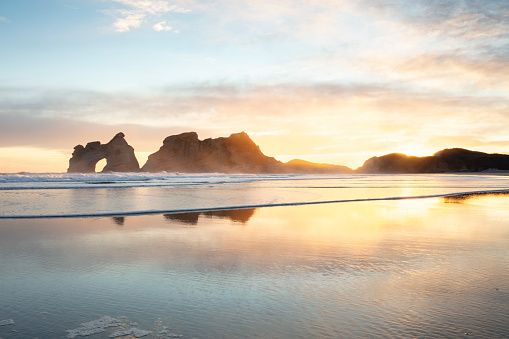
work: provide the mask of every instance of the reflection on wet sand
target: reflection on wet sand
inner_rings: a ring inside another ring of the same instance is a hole
[[[228,219],[234,222],[242,223],[243,224],[247,223],[254,214],[257,209],[251,209],[222,210],[215,211],[199,212],[178,213],[172,214],[164,214],[164,217],[168,220],[176,221],[182,223],[192,225],[197,225],[200,216],[204,216],[210,218]]]
[[[202,212],[191,212],[179,213],[163,214],[164,218],[169,221],[175,221],[182,224],[193,225],[198,225],[200,217],[223,219],[229,220],[233,222],[245,224],[248,223],[255,213],[256,208],[251,208],[247,209],[217,210]],[[450,204],[453,203],[459,204],[473,201],[481,201],[488,204],[490,199],[509,195],[509,191],[499,191],[497,192],[486,192],[461,194],[446,196],[437,199],[442,203]],[[423,206],[427,206],[429,203],[434,204],[434,200],[428,199],[403,199],[399,200],[391,200],[391,204],[397,203],[402,206],[414,205],[417,204],[421,210]],[[123,226],[125,223],[127,217],[120,216],[110,218],[116,225]]]
[[[478,193],[460,194],[455,195],[447,196],[441,198],[444,203],[463,203],[468,200],[482,198],[488,198],[500,196],[504,196],[509,195],[509,191],[502,191],[498,192],[482,192]]]
[[[108,218],[44,219],[0,220],[0,288],[2,298],[0,319],[12,319],[16,323],[0,327],[0,338],[61,338],[71,329],[108,315],[122,322],[132,321],[138,323],[140,329],[153,331],[154,338],[168,327],[188,338],[367,338],[376,337],[399,338],[457,338],[468,334],[469,338],[506,338],[509,331],[509,281],[508,248],[509,194],[499,195],[474,195],[458,204],[449,204],[439,198],[374,201],[267,208],[189,213]],[[112,336],[118,330],[108,326],[97,338]],[[231,227],[238,221],[247,227]],[[121,228],[113,222],[124,223]]]
[[[112,221],[116,224],[120,226],[123,226],[125,222],[125,217],[112,217]]]
[[[164,214],[164,218],[168,220],[177,221],[184,224],[195,225],[197,225],[200,213],[198,212],[189,212],[187,213],[166,214]]]

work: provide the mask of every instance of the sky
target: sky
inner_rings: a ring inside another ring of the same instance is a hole
[[[265,154],[286,161],[296,158],[357,168],[368,158],[394,152],[420,156],[430,155],[444,148],[460,147],[491,153],[509,153],[509,2],[504,0],[178,0],[18,0],[0,2],[0,172],[65,172],[74,146],[97,140],[105,143],[122,130],[143,165],[148,155],[158,150],[166,136],[195,130],[201,139],[225,136],[245,130]]]

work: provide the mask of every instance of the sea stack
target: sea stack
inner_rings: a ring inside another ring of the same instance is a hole
[[[80,145],[75,146],[69,164],[68,173],[86,173],[95,172],[96,163],[105,158],[107,163],[102,172],[137,172],[141,169],[134,153],[134,149],[126,142],[124,133],[120,132],[113,137],[108,143],[102,144],[98,141],[90,142],[84,147]]]
[[[147,162],[140,170],[148,172],[158,172],[165,171],[169,172],[208,173],[214,172],[229,173],[280,173],[284,164],[272,157],[265,156],[260,149],[245,132],[232,134],[228,137],[211,138],[200,141],[196,132],[188,132],[167,137],[158,151],[150,155]]]

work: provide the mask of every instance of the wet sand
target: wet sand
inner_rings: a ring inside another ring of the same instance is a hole
[[[120,323],[88,338],[104,338],[115,332],[136,329],[153,332],[147,338],[170,333],[188,338],[262,338],[438,337],[503,338],[509,335],[509,194],[479,194],[440,198],[345,203],[159,215],[99,218],[0,220],[0,321],[11,319],[15,322],[0,327],[0,338],[64,338],[81,324],[109,316],[119,319]]]

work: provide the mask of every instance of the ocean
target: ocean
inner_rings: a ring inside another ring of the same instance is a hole
[[[437,338],[442,337],[509,338],[509,176],[499,175],[299,175],[147,174],[40,174],[0,174],[0,338],[177,338]]]
[[[454,175],[450,174],[416,175],[238,175],[213,174],[145,173],[41,174],[19,173],[17,174],[0,174],[0,218],[33,217],[74,217],[174,213],[221,209],[230,209],[371,200],[399,199],[438,196],[453,194],[504,190],[509,189],[509,176],[499,175]]]

